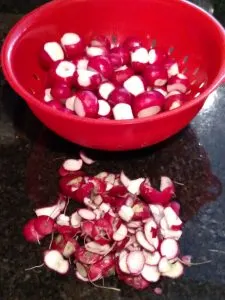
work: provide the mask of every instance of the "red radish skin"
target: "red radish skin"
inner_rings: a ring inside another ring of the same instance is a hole
[[[95,161],[86,155],[85,152],[81,151],[80,150],[79,156],[80,154],[80,157],[84,163],[90,165],[94,163],[95,163]]]
[[[161,257],[160,253],[157,251],[151,253],[147,251],[144,250],[143,253],[145,257],[145,264],[147,264],[153,266],[157,266],[159,264]]]
[[[161,244],[160,247],[160,251],[161,255],[166,257],[169,260],[174,258],[178,256],[179,252],[179,247],[177,241],[173,239],[164,239]]]
[[[132,96],[126,89],[122,88],[115,88],[110,94],[108,98],[108,100],[109,104],[113,107],[118,104],[121,103],[125,103],[131,105],[132,103]]]
[[[98,101],[99,108],[98,113],[98,117],[102,117],[111,118],[112,114],[112,110],[110,105],[109,104],[106,100],[101,99],[99,100]]]
[[[55,250],[49,250],[44,253],[44,262],[46,266],[50,269],[55,271],[61,274],[65,274],[68,272],[69,268],[69,262],[63,258],[62,254],[59,251]]]
[[[128,50],[123,47],[119,46],[112,48],[109,55],[109,59],[110,59],[114,67],[114,68],[118,68],[123,66],[124,65],[128,65],[130,61],[130,54]]]
[[[87,70],[88,66],[89,58],[88,60],[87,56],[80,56],[82,57],[78,57],[71,61],[75,64],[77,70]]]
[[[168,207],[171,207],[177,215],[178,217],[180,215],[180,211],[181,207],[179,203],[175,201],[173,201],[169,203]]]
[[[54,228],[55,220],[48,216],[40,216],[36,218],[35,217],[33,225],[35,230],[39,235],[43,235],[44,236],[50,234],[54,231]]]
[[[164,102],[164,97],[159,93],[155,91],[150,91],[152,92],[145,92],[141,94],[134,98],[133,103],[133,107],[134,115],[138,118],[148,117],[159,113],[162,109]]]
[[[155,230],[159,229],[157,228],[157,224],[155,223],[153,219],[151,220],[149,220],[146,224],[145,222],[144,229],[145,236],[147,240],[150,244],[154,246],[155,249],[157,249],[159,244],[159,241],[156,235],[156,238],[154,235],[154,230]]]
[[[79,91],[81,92],[77,92],[76,95],[74,105],[74,110],[78,116],[82,117],[95,118],[98,116],[99,105],[98,101],[96,97],[92,92],[88,91]]]
[[[173,264],[172,265],[170,270],[162,274],[163,276],[168,277],[174,279],[176,279],[183,275],[184,269],[183,264],[178,261]]]
[[[85,49],[84,43],[83,41],[79,35],[75,33],[65,33],[61,38],[61,44],[63,48],[67,58],[71,60],[72,59],[78,56],[83,54]]]
[[[123,87],[130,93],[134,96],[137,96],[145,92],[145,83],[142,77],[134,75],[129,78],[123,83]]]
[[[55,62],[60,61],[64,59],[64,53],[62,48],[59,43],[55,42],[48,42],[44,44],[40,52],[40,62],[42,66],[43,67],[48,70]]]
[[[145,263],[145,258],[142,252],[143,251],[132,251],[134,252],[130,252],[127,257],[127,264],[128,270],[129,270],[131,274],[137,275],[141,273],[144,267]]]
[[[95,220],[95,215],[91,210],[87,209],[80,209],[79,208],[78,213],[82,219],[88,220],[90,221]]]
[[[148,206],[148,205],[140,201],[136,203],[132,208],[134,212],[133,220],[138,221],[140,220],[141,221],[144,219],[150,218],[151,216]]]
[[[54,109],[65,112],[65,109],[61,102],[60,102],[57,100],[53,100],[45,103],[47,104],[47,105],[53,109]]]
[[[101,258],[102,260],[102,256],[94,253],[88,252],[84,247],[80,247],[76,250],[75,255],[75,257],[77,261],[81,262],[82,264],[89,265],[97,263]]]
[[[151,87],[163,87],[167,83],[168,77],[166,69],[162,66],[158,65],[152,65],[154,66],[149,66],[145,68],[143,75],[144,78],[147,85],[148,85]]]
[[[111,81],[117,86],[122,86],[124,83],[125,82],[134,75],[134,73],[133,69],[125,65],[124,65],[119,68],[115,70],[112,76]]]
[[[167,88],[167,90],[169,93],[173,91],[178,91],[182,93],[186,93],[188,90],[190,86],[190,84],[188,78],[184,74],[180,73],[176,75],[169,78]]]
[[[84,235],[91,237],[93,237],[93,234],[92,234],[94,226],[94,222],[89,221],[85,221],[81,223],[81,230]]]
[[[148,265],[146,264],[143,269],[141,273],[142,277],[149,282],[158,282],[160,278],[160,274],[157,267]]]
[[[102,278],[103,276],[101,266],[98,264],[95,264],[91,265],[88,271],[88,277],[89,281],[94,282]]]
[[[113,239],[116,241],[121,241],[125,239],[127,235],[128,231],[126,226],[123,224],[121,224],[117,231],[113,234]]]
[[[98,72],[89,70],[82,70],[80,69],[76,71],[73,78],[73,83],[77,89],[86,90],[97,90],[102,81],[101,75]]]
[[[119,103],[114,106],[112,110],[113,114],[115,120],[129,120],[134,119],[134,118],[131,106],[129,104],[125,103]]]
[[[164,104],[163,110],[168,111],[176,109],[180,107],[185,103],[186,99],[185,100],[185,95],[181,93],[177,94],[171,95],[168,94],[165,100],[166,100]]]
[[[35,219],[30,219],[24,226],[23,231],[23,235],[26,240],[26,241],[31,242],[35,242],[35,243],[40,241],[44,236],[38,233],[35,228],[34,226],[35,222]]]
[[[137,49],[137,48],[141,48],[143,45],[142,46],[142,41],[137,37],[136,37],[130,36],[132,37],[127,37],[122,44],[123,47],[129,51],[133,51]]]
[[[134,212],[132,208],[125,205],[123,205],[120,209],[118,215],[119,213],[120,218],[125,221],[128,222],[130,222],[132,219],[134,215]]]
[[[64,161],[63,165],[62,165],[65,170],[71,172],[78,171],[82,168],[83,162],[81,159],[66,159],[68,160]]]
[[[127,194],[127,188],[122,185],[116,185],[118,186],[114,186],[108,191],[108,195],[112,197],[119,196],[123,196]]]
[[[107,56],[96,56],[89,59],[88,68],[90,70],[98,72],[103,78],[108,79],[112,76],[113,71],[113,67],[111,63],[111,62]]]
[[[92,46],[90,47],[86,47],[86,53],[88,57],[92,57],[104,55],[108,55],[108,50],[104,47],[96,47]]]
[[[49,71],[48,75],[48,79],[49,83],[51,86],[60,85],[65,85],[69,87],[71,87],[73,81],[73,77],[76,71],[76,67],[73,63],[69,61],[64,60],[54,63],[54,64]]]
[[[105,100],[107,100],[112,91],[115,89],[115,85],[113,83],[109,82],[104,82],[100,84],[98,91],[100,98],[101,98]]]
[[[98,35],[93,38],[92,39],[89,44],[90,46],[95,47],[105,48],[109,50],[110,50],[111,46],[111,44],[109,40],[106,36],[102,35]]]
[[[130,239],[131,238],[127,237],[121,241],[117,242],[115,248],[117,252],[121,252],[126,246]]]
[[[154,246],[150,244],[149,243],[146,239],[144,233],[142,231],[138,231],[136,234],[136,238],[139,244],[145,249],[151,252],[154,252],[155,250]]]
[[[69,235],[67,236],[72,237],[78,234],[79,232],[80,234],[80,228],[75,228],[69,225],[60,225],[56,224],[55,228],[57,232],[63,235]]]
[[[147,65],[149,61],[149,57],[148,52],[146,48],[141,47],[136,49],[132,52],[131,53],[131,61],[132,67],[135,71],[136,72],[142,72],[145,68]]]
[[[155,87],[154,86],[153,91],[156,91],[160,93],[165,97],[168,95],[167,91],[166,86],[162,87]]]
[[[149,51],[149,63],[152,65],[156,64],[159,65],[164,64],[166,61],[168,57],[167,53],[161,49],[159,48],[154,48]]]
[[[59,186],[62,193],[68,197],[69,197],[75,200],[74,198],[75,196],[75,191],[79,189],[81,186],[83,182],[83,176],[76,175],[72,174],[69,174],[65,176],[61,178],[60,178],[59,182]]]
[[[91,182],[87,182],[89,183],[84,184],[86,183],[81,184],[78,189],[77,189],[72,193],[72,197],[71,198],[80,203],[84,203],[84,199],[87,198],[89,198],[91,193],[93,192],[94,188],[94,184]]]

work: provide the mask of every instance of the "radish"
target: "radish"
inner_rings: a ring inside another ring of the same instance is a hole
[[[131,194],[135,195],[139,195],[140,191],[140,186],[145,180],[145,178],[139,178],[135,180],[131,180],[127,188],[127,189]]]
[[[65,274],[68,272],[69,268],[69,262],[63,258],[62,254],[59,251],[55,250],[49,250],[44,253],[44,262],[46,266],[50,269],[55,271],[61,274]]]
[[[44,100],[43,98],[44,102],[48,102],[53,100],[53,98],[51,94],[51,89],[49,88],[47,89],[45,89],[44,94]]]
[[[156,205],[151,204],[150,203],[149,208],[151,212],[155,222],[158,224],[159,224],[164,215],[164,209],[162,205]]]
[[[65,52],[66,56],[68,59],[72,59],[84,53],[85,46],[83,41],[79,35],[75,33],[65,33],[61,38],[61,44]]]
[[[70,174],[67,175],[63,177],[59,180],[59,186],[62,193],[68,197],[74,199],[74,192],[80,188],[83,182],[83,177],[78,175]]]
[[[190,86],[190,84],[188,78],[184,74],[180,73],[176,75],[169,78],[167,88],[167,90],[169,93],[173,91],[178,91],[182,93],[186,93],[188,90]]]
[[[35,215],[36,213],[37,217],[42,216],[48,216],[54,219],[60,214],[60,212],[64,210],[66,203],[65,201],[60,201],[62,202],[59,202],[55,205],[47,207],[40,208],[35,210]]]
[[[65,112],[65,109],[61,102],[57,100],[52,100],[48,102],[45,103],[48,105],[48,106],[54,109]]]
[[[159,240],[155,232],[157,233],[157,225],[153,219],[151,220],[149,220],[144,226],[144,230],[145,236],[148,242],[152,245],[153,245],[155,249],[157,249],[159,244]]]
[[[149,63],[152,64],[158,64],[156,65],[164,64],[166,61],[168,57],[167,53],[162,50],[163,49],[158,48],[154,48],[149,51]]]
[[[78,279],[84,282],[89,282],[89,279],[84,277],[83,277],[77,270],[75,274],[77,278]]]
[[[138,290],[143,290],[149,287],[150,283],[144,279],[141,275],[137,276],[132,276],[126,275],[121,278],[126,284]]]
[[[55,42],[48,42],[44,44],[40,52],[40,62],[42,66],[46,69],[49,69],[55,62],[60,61],[64,59],[64,53],[62,48],[59,43]]]
[[[98,112],[98,116],[101,117],[105,117],[110,118],[112,116],[112,112],[111,107],[107,101],[101,99],[99,100],[98,101],[99,108]]]
[[[76,263],[76,271],[77,269],[76,274],[77,278],[83,281],[87,282],[89,281],[87,277],[87,271],[85,267],[81,263],[77,262]]]
[[[58,174],[62,177],[64,177],[68,175],[72,176],[71,175],[75,177],[73,178],[79,177],[83,177],[85,176],[85,172],[80,170],[76,171],[69,171],[64,169],[63,165],[62,164],[58,172],[60,173]]]
[[[103,245],[104,245],[110,242],[108,241],[111,240],[113,236],[113,229],[112,225],[108,220],[104,218],[100,218],[99,220],[96,220],[92,229],[92,236],[95,241]]]
[[[92,234],[94,226],[94,222],[90,221],[85,221],[80,224],[80,225],[82,233],[83,234],[87,236],[92,237]]]
[[[133,51],[138,48],[141,48],[142,46],[142,42],[139,38],[131,36],[132,37],[127,37],[122,44],[123,47],[129,51]]]
[[[87,179],[86,183],[93,183],[94,185],[94,189],[93,193],[97,195],[98,194],[102,194],[106,192],[106,182],[98,178],[94,177],[91,178],[89,177],[84,178]]]
[[[169,261],[166,257],[162,257],[159,263],[158,268],[160,273],[164,273],[170,271],[171,267],[171,263]]]
[[[71,226],[76,227],[74,228],[80,227],[82,218],[81,217],[78,213],[79,212],[76,212],[72,214],[70,218],[70,220]]]
[[[89,265],[94,264],[100,260],[101,258],[102,260],[102,256],[98,254],[92,253],[88,251],[83,247],[80,247],[76,250],[75,255],[76,260],[86,265]]]
[[[103,212],[104,213],[110,212],[108,211],[112,208],[111,207],[109,204],[105,203],[101,203],[99,207],[99,210]]]
[[[103,275],[102,272],[101,266],[98,264],[95,264],[91,265],[88,271],[88,277],[89,281],[93,282],[98,280],[102,278]]]
[[[82,168],[83,162],[81,159],[67,159],[65,162],[64,160],[63,167],[66,171],[71,171],[71,172],[80,170]]]
[[[127,226],[128,228],[132,228],[136,229],[141,227],[142,226],[142,222],[140,221],[132,221],[128,223]]]
[[[164,210],[164,212],[165,218],[169,228],[172,229],[173,226],[178,226],[179,228],[179,230],[182,225],[182,222],[180,218],[177,215],[174,210],[170,207],[166,207]]]
[[[135,205],[132,208],[134,212],[133,220],[137,220],[137,221],[149,218],[151,217],[151,215],[148,207],[147,204],[144,203],[140,201],[137,201]]]
[[[168,111],[178,108],[184,104],[186,100],[185,97],[185,95],[181,93],[173,94],[172,95],[171,93],[167,95],[166,100],[164,104],[164,107],[163,107],[165,111]]]
[[[98,101],[96,97],[92,92],[88,91],[79,91],[81,92],[77,92],[76,95],[74,105],[74,110],[78,116],[82,117],[95,118],[96,118],[98,114],[99,106]]]
[[[144,267],[145,263],[145,258],[142,252],[143,251],[132,251],[134,252],[130,252],[127,257],[127,265],[128,269],[131,274],[137,275],[141,273]]]
[[[89,46],[91,47],[86,47],[86,53],[88,57],[93,57],[97,56],[106,55],[108,54],[108,50],[104,47],[97,47]]]
[[[127,193],[127,188],[125,186],[121,185],[116,185],[115,187],[115,185],[108,191],[108,195],[112,197],[119,196],[125,196]],[[133,199],[132,199],[132,203],[131,203],[132,205],[129,205],[126,203],[127,206],[133,206]],[[132,198],[130,198],[128,198],[127,201],[130,201],[128,200]]]
[[[134,119],[134,118],[131,107],[129,104],[125,103],[119,103],[115,105],[112,110],[113,111],[113,115],[115,120],[127,120]]]
[[[92,182],[85,183],[83,183],[72,193],[71,198],[80,203],[84,203],[84,199],[87,198],[89,198],[94,189],[94,184]]]
[[[99,87],[98,92],[101,98],[105,100],[107,100],[111,92],[115,89],[115,85],[110,82],[104,82],[100,84]]]
[[[90,251],[90,252],[102,255],[107,255],[105,254],[109,253],[110,249],[110,245],[109,244],[101,245],[99,243],[93,242],[88,242],[90,243],[86,243],[85,246],[86,250]]]
[[[73,80],[74,85],[78,88],[83,90],[86,89],[93,90],[97,89],[102,81],[101,77],[99,73],[95,71],[86,70],[78,69],[75,73]]]
[[[157,286],[154,290],[154,293],[157,295],[162,295],[163,293],[163,292],[162,288],[158,287]]]
[[[84,163],[90,165],[94,163],[95,163],[95,161],[86,155],[85,152],[81,151],[79,153],[80,157]]]
[[[162,109],[164,102],[164,97],[159,93],[155,91],[150,91],[152,92],[144,92],[134,98],[133,103],[133,107],[134,115],[139,118],[148,117],[159,113]]]
[[[113,107],[118,104],[121,103],[125,103],[131,105],[132,103],[132,96],[126,89],[122,88],[115,88],[110,94],[108,98],[108,100],[109,104]]]
[[[44,236],[50,234],[54,231],[54,228],[55,220],[48,216],[40,216],[36,218],[35,217],[33,225],[35,230],[39,235],[43,235]]]
[[[126,187],[128,187],[131,181],[125,174],[123,171],[120,173],[120,180],[122,184]]]
[[[125,205],[131,207],[133,207],[135,202],[134,198],[130,196],[127,196]],[[126,189],[126,187],[124,187],[122,188]]]
[[[175,189],[174,185],[172,181],[169,177],[163,176],[161,177],[160,190],[162,192],[167,189],[168,189],[172,195],[175,194]]]
[[[170,206],[179,217],[180,214],[180,208],[181,208],[179,203],[175,201],[173,201],[169,203],[168,206],[169,208]]]
[[[73,239],[69,239],[69,241],[68,239],[62,253],[65,258],[67,258],[71,257],[71,255],[75,253],[79,246],[78,242],[77,241]]]
[[[121,241],[126,238],[128,232],[127,227],[123,224],[121,224],[119,228],[115,233],[114,231],[113,238],[116,241]]]
[[[128,65],[130,61],[130,55],[128,50],[123,47],[119,46],[112,48],[109,55],[109,58],[111,62],[114,67],[114,68],[118,68],[123,66],[124,65]]]
[[[75,64],[77,70],[87,70],[88,66],[89,59],[85,56],[82,56],[78,57],[71,61]]]
[[[86,220],[93,221],[91,220],[95,220],[95,215],[91,210],[87,209],[80,209],[77,211],[80,217]]]
[[[73,112],[74,110],[74,106],[75,96],[74,96],[67,98],[65,101],[65,107]]]
[[[105,48],[109,50],[110,50],[111,46],[111,44],[109,40],[106,36],[102,35],[98,35],[93,38],[92,39],[89,44],[90,46],[95,47]]]
[[[161,231],[160,231],[162,236],[166,239],[167,238],[171,238],[178,241],[181,237],[182,235],[182,231],[180,230],[175,230],[165,229],[161,229]]]
[[[96,206],[99,206],[103,201],[103,199],[101,195],[98,195],[94,197],[93,201]]]
[[[65,235],[71,237],[72,237],[78,234],[79,232],[80,234],[80,228],[75,228],[69,225],[59,225],[57,223],[55,227],[57,232],[63,235]]]
[[[130,272],[127,265],[128,252],[125,250],[121,251],[121,252],[119,256],[119,266],[120,270],[124,273],[130,274]]]
[[[137,48],[132,52],[131,53],[131,60],[132,68],[137,72],[142,72],[145,68],[147,65],[149,61],[149,57],[148,52],[146,48],[140,47],[141,48]]]
[[[163,240],[160,246],[160,251],[161,255],[166,257],[169,260],[174,258],[178,256],[179,252],[179,247],[177,241],[173,239],[168,238]]]
[[[73,63],[69,61],[63,60],[64,61],[59,61],[54,64],[49,71],[48,75],[48,79],[49,83],[51,86],[64,85],[71,87],[73,81],[73,77],[75,73],[76,69],[76,67]]]
[[[122,86],[126,80],[127,80],[133,76],[134,74],[134,73],[133,69],[125,65],[122,66],[114,71],[112,76],[111,81],[117,86]]]
[[[118,213],[121,219],[127,222],[130,222],[132,219],[134,215],[134,212],[132,208],[125,205],[123,205],[120,209]]]
[[[149,65],[151,66],[146,67],[144,71],[143,76],[145,80],[146,84],[147,84],[151,87],[161,87],[165,85],[167,83],[168,77],[166,69],[162,66],[158,65],[152,65],[154,66]]]
[[[168,76],[169,77],[175,76],[175,75],[179,74],[179,68],[178,64],[175,59],[174,59],[170,57],[166,60],[166,61],[164,65],[167,70]]]
[[[161,86],[163,87],[155,87],[154,86],[153,91],[156,91],[160,93],[165,97],[166,97],[168,93],[167,94],[167,90],[166,86]]]
[[[134,96],[136,96],[145,92],[145,87],[144,80],[139,76],[133,75],[135,76],[132,76],[125,81],[124,81],[123,85],[126,90]]]
[[[56,223],[61,226],[70,226],[70,217],[65,215],[66,214],[60,214],[57,218]]]
[[[107,56],[94,56],[96,57],[92,57],[89,59],[88,68],[90,70],[98,72],[103,78],[108,79],[112,76],[113,70],[113,68],[111,62]]]
[[[39,242],[43,237],[44,239],[44,235],[39,234],[35,228],[35,220],[37,219],[30,219],[24,226],[23,231],[23,235],[26,240],[26,241],[31,242]]]
[[[147,251],[143,250],[143,253],[145,257],[145,264],[147,264],[153,266],[157,266],[159,264],[161,257],[160,253],[157,251],[156,251],[152,253],[151,253]]]
[[[175,279],[181,277],[179,276],[183,275],[184,269],[183,264],[178,261],[176,262],[175,263],[171,265],[171,269],[168,271],[162,274],[163,276]]]
[[[139,244],[145,249],[151,252],[154,252],[155,251],[155,247],[154,249],[153,245],[149,244],[149,243],[146,239],[144,233],[142,231],[138,231],[136,234],[136,238]]]
[[[103,276],[108,277],[114,275],[115,275],[115,259],[114,254],[109,254],[105,256],[104,256],[102,260],[97,263],[100,264],[102,268],[102,272]]]
[[[141,273],[141,274],[145,280],[149,281],[150,282],[158,282],[160,278],[160,274],[157,267],[148,265],[146,265],[148,264],[144,265],[143,269]]]

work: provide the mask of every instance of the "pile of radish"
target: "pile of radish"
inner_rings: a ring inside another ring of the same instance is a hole
[[[76,33],[65,33],[61,38],[59,42],[54,41],[46,42],[41,49],[40,58],[41,65],[47,73],[47,78],[46,87],[43,98],[46,104],[56,109],[82,117],[121,120],[148,117],[164,111],[169,111],[177,108],[184,104],[187,100],[187,95],[190,91],[191,86],[188,77],[180,72],[181,67],[172,55],[158,47],[152,48],[146,48],[141,39],[134,37],[129,37],[119,44],[113,44],[107,37],[102,35],[93,37],[88,43],[85,43],[83,38]]]
[[[122,171],[119,175],[105,172],[100,173],[95,176],[90,176],[81,170],[83,163],[90,164],[94,162],[82,152],[79,159],[69,159],[64,162],[59,170],[60,178],[59,182],[60,192],[59,197],[55,205],[41,208],[35,210],[36,217],[27,222],[24,227],[23,232],[25,239],[30,242],[39,242],[48,235],[52,235],[52,241],[48,249],[43,254],[43,261],[48,268],[62,274],[66,274],[72,267],[77,278],[86,282],[94,282],[108,276],[115,275],[127,284],[137,289],[144,289],[157,282],[163,277],[178,278],[183,274],[184,265],[189,265],[191,259],[187,256],[180,258],[179,244],[178,242],[182,234],[182,222],[179,216],[180,212],[180,206],[178,202],[174,201],[175,191],[174,185],[170,178],[162,176],[159,190],[151,186],[148,178],[129,179]],[[82,206],[69,215],[65,214],[68,200],[77,202]]]

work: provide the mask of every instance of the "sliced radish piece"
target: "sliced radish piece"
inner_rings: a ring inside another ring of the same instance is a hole
[[[141,274],[145,280],[147,280],[149,282],[158,282],[160,278],[160,274],[157,267],[153,266],[152,266],[145,264],[141,273]]]
[[[103,78],[108,79],[112,76],[113,71],[113,67],[111,63],[111,62],[107,56],[94,56],[89,59],[88,68],[89,70],[93,70],[97,72],[102,75]]]
[[[161,229],[161,231],[160,231],[162,236],[164,237],[162,238],[171,238],[178,241],[181,237],[182,235],[182,231],[180,230],[175,230],[165,229]]]
[[[67,98],[65,102],[65,107],[70,110],[73,111],[74,111],[74,106],[75,96],[73,96],[68,98]]]
[[[177,215],[174,210],[170,207],[166,207],[164,210],[164,213],[166,221],[170,229],[171,227],[171,230],[173,226],[182,226],[182,222],[180,218]]]
[[[130,54],[128,50],[121,46],[117,46],[117,47],[112,48],[109,55],[109,60],[110,58],[112,65],[113,63],[114,68],[118,68],[124,65],[128,65],[130,61]]]
[[[93,210],[95,210],[97,208],[95,204],[94,204],[90,198],[85,197],[84,200],[84,205]]]
[[[69,262],[63,258],[62,254],[59,251],[55,250],[49,250],[44,253],[44,262],[46,266],[50,269],[55,271],[61,274],[65,274],[68,272],[69,268]]]
[[[128,187],[131,181],[125,174],[123,171],[120,173],[120,180],[122,184],[126,187]]]
[[[91,210],[87,209],[80,209],[77,211],[81,218],[86,219],[84,220],[88,220],[90,221],[95,220],[96,216],[95,215]]]
[[[145,262],[145,258],[142,252],[143,251],[132,251],[134,252],[130,252],[127,257],[127,266],[130,273],[136,275],[140,274],[142,272]]]
[[[133,107],[134,115],[139,118],[148,117],[159,113],[162,109],[164,102],[164,98],[161,94],[156,91],[152,91],[148,92],[144,92],[134,98],[133,105]]]
[[[84,265],[78,262],[76,262],[76,269],[79,274],[84,278],[87,278],[87,271]]]
[[[80,156],[80,157],[85,164],[91,165],[91,164],[95,163],[95,161],[89,157],[82,151],[81,150],[79,154]]]
[[[109,244],[101,245],[95,242],[88,242],[90,243],[86,243],[85,246],[86,249],[91,252],[102,255],[107,255],[105,254],[109,253],[110,249],[110,245]]]
[[[75,274],[77,278],[78,279],[84,282],[89,282],[89,279],[85,277],[83,277],[77,270]]]
[[[178,64],[175,59],[174,59],[170,57],[166,60],[166,61],[164,65],[165,65],[166,68],[168,73],[168,77],[171,77],[176,75],[179,74],[179,68]]]
[[[100,260],[101,258],[102,260],[102,256],[98,254],[92,253],[88,251],[83,247],[80,247],[76,250],[75,255],[76,260],[86,265],[89,265],[94,264]]]
[[[66,55],[68,59],[72,59],[79,55],[83,54],[85,48],[84,43],[80,36],[78,34],[74,33],[65,33],[61,38],[61,45],[62,45]]]
[[[110,212],[108,211],[112,208],[111,207],[110,205],[106,203],[102,203],[99,207],[99,210],[103,212],[104,213]]]
[[[104,82],[102,83],[101,83],[99,87],[98,92],[101,98],[104,98],[102,99],[107,100],[111,92],[115,89],[115,85],[113,83],[109,82]]]
[[[70,222],[72,226],[76,228],[76,227],[80,227],[81,222],[82,218],[81,217],[78,213],[79,212],[76,212],[72,214],[70,218]]]
[[[167,94],[167,90],[166,87],[156,87],[152,90],[155,91],[156,91],[160,93],[165,97],[166,97],[168,93]]]
[[[153,219],[151,220],[149,220],[144,226],[144,230],[145,236],[147,240],[150,244],[154,246],[155,249],[157,249],[159,245],[159,240],[157,236],[157,225]],[[156,235],[155,233],[156,231]]]
[[[123,224],[121,224],[117,231],[113,234],[113,239],[116,241],[121,241],[126,238],[128,232],[127,227]]]
[[[181,207],[179,203],[175,201],[173,201],[169,203],[168,207],[171,207],[178,216],[180,215],[180,209]]]
[[[116,85],[120,86],[124,84],[124,82],[125,82],[134,75],[134,73],[133,69],[125,65],[124,65],[114,71],[111,81]]]
[[[88,277],[89,281],[93,282],[98,280],[102,278],[103,274],[102,273],[102,269],[100,265],[98,264],[94,264],[92,265],[91,265],[88,271]]]
[[[162,274],[163,276],[175,279],[178,278],[183,275],[184,269],[183,264],[178,261],[173,264],[172,265],[170,270]]]
[[[161,256],[159,252],[158,251],[152,252],[151,253],[144,250],[143,253],[145,257],[145,263],[152,266],[157,266],[161,258]]]
[[[129,222],[127,225],[128,228],[132,228],[136,229],[141,227],[142,226],[142,222],[140,221],[131,221],[133,222]]]
[[[180,91],[182,93],[186,93],[188,90],[190,86],[190,84],[188,78],[184,74],[180,73],[176,75],[169,78],[167,88],[167,90],[169,93],[173,91]]]
[[[128,274],[130,274],[130,272],[128,268],[127,263],[128,252],[125,250],[121,251],[121,252],[119,256],[119,267],[122,272]]]
[[[171,264],[167,258],[166,257],[162,257],[159,263],[158,268],[160,273],[164,273],[170,271],[172,265]]]
[[[55,219],[60,213],[60,212],[64,210],[66,203],[65,201],[60,202],[62,203],[57,203],[57,204],[52,206],[40,208],[35,210],[35,214],[39,217],[39,216],[43,216],[43,215],[51,217],[53,219]]]
[[[95,205],[99,206],[103,201],[103,199],[101,195],[98,195],[94,197],[93,201]]]
[[[81,169],[83,164],[83,163],[81,159],[75,160],[77,159],[70,159],[66,160],[63,164],[63,168],[67,171],[77,171]]]
[[[162,256],[164,256],[169,260],[175,258],[179,253],[179,246],[176,240],[172,239],[168,238],[170,239],[167,239],[163,240],[160,246],[160,251]]]
[[[99,106],[98,115],[99,117],[103,117],[110,118],[112,114],[112,112],[111,107],[107,101],[101,99],[99,100],[98,101]]]
[[[162,205],[151,204],[150,203],[149,208],[156,223],[159,224],[164,215],[164,209]]]
[[[113,111],[114,119],[117,120],[127,120],[132,119],[134,118],[131,107],[129,104],[124,103],[120,103],[116,105],[115,105],[112,110]]]
[[[86,47],[86,52],[87,56],[92,57],[104,55],[107,55],[108,54],[108,50],[104,47],[96,47],[92,46],[90,47]]]
[[[162,50],[163,49],[158,48],[154,48],[149,51],[149,63],[152,64],[158,64],[156,65],[164,64],[167,59],[168,56],[167,53]]]
[[[87,57],[85,56],[80,56],[82,57],[78,57],[73,60],[73,63],[77,66],[75,67],[79,70],[87,70],[88,62],[89,61]]]
[[[139,178],[135,180],[131,180],[127,188],[127,189],[131,194],[135,195],[139,195],[140,191],[140,186],[145,180],[145,178]]]
[[[83,117],[96,118],[98,115],[99,105],[98,101],[96,97],[92,92],[88,91],[79,91],[81,92],[77,92],[76,95],[74,105],[74,110],[78,116]]]
[[[69,240],[68,239],[62,253],[65,258],[67,258],[71,257],[72,253],[73,255],[77,249],[78,249],[79,245],[76,240],[72,239]]]
[[[56,222],[57,224],[62,226],[66,225],[64,226],[69,226],[70,224],[70,217],[65,215],[66,214],[61,214],[57,217]]]
[[[140,47],[131,52],[131,61],[132,67],[136,72],[140,72],[144,70],[147,65],[149,61],[149,56],[148,52],[146,48]]]
[[[41,64],[44,68],[48,69],[56,62],[64,59],[64,53],[62,48],[59,43],[55,42],[48,42],[44,44],[42,50],[41,48],[40,56],[40,60]]]
[[[178,94],[170,95],[168,94],[166,98],[166,100],[164,104],[164,110],[168,111],[171,110],[178,108],[184,104],[186,100],[186,98],[184,94],[180,93]]]
[[[145,87],[144,80],[139,76],[134,75],[127,79],[123,84],[124,88],[130,93],[135,96],[139,95],[145,92]]]
[[[47,89],[45,89],[44,94],[44,100],[45,102],[49,102],[53,100],[53,98],[51,94],[51,89],[49,88]]]
[[[130,222],[132,220],[134,213],[133,209],[132,208],[125,205],[123,205],[120,209],[118,213],[121,219],[127,222]]]
[[[142,231],[138,231],[136,234],[136,238],[139,244],[145,249],[151,252],[154,252],[155,251],[155,247],[154,249],[153,245],[149,244],[149,243],[146,239],[144,233]]]

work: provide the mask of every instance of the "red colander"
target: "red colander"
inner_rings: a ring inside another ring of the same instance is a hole
[[[175,134],[187,125],[196,115],[202,107],[208,95],[225,80],[225,33],[223,27],[210,15],[200,8],[186,1],[180,0],[56,0],[40,7],[27,15],[15,25],[8,35],[3,45],[1,58],[3,70],[7,80],[13,88],[27,103],[35,115],[49,128],[59,135],[75,143],[92,148],[117,151],[124,150],[136,149],[155,144]],[[151,45],[156,43],[160,47],[167,48],[182,65],[182,72],[187,74],[191,80],[192,85],[191,100],[178,109],[147,118],[124,121],[103,120],[82,118],[64,113],[53,109],[39,100],[44,88],[45,73],[40,68],[38,56],[41,45],[45,42],[58,39],[66,32],[76,32],[88,39],[94,34],[103,34],[113,39],[121,40],[128,36],[139,36],[147,43]],[[34,74],[38,75],[39,81]]]

